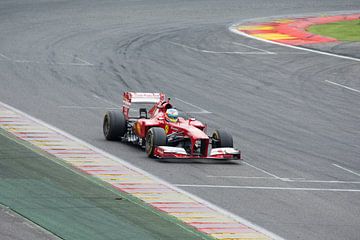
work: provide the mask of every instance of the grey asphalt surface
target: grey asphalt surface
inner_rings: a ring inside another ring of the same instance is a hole
[[[318,44],[314,44],[306,46],[302,46],[304,47],[315,50],[319,50],[324,52],[333,53],[345,56],[360,58],[360,52],[356,50],[360,48],[360,43],[358,42],[342,42],[338,43],[330,43]]]
[[[0,5],[0,100],[74,135],[176,185],[193,185],[182,188],[287,239],[360,239],[360,192],[349,191],[360,187],[360,93],[331,84],[327,80],[360,90],[360,66],[358,62],[286,48],[245,38],[227,31],[231,23],[257,18],[301,14],[325,13],[335,11],[360,10],[360,2],[355,0],[253,1],[224,1],[106,0],[102,1],[86,0],[32,0],[1,0]],[[243,151],[245,163],[178,162],[164,163],[148,159],[140,149],[124,144],[104,141],[101,126],[104,112],[121,104],[121,93],[126,90],[139,91],[163,91],[176,101],[178,108],[191,112],[208,111],[212,114],[192,114],[209,125],[209,129],[223,128],[233,133],[235,145]],[[266,50],[277,54],[265,54]]]
[[[47,240],[58,240],[60,239],[50,233],[45,231],[38,226],[27,220],[18,215],[10,210],[0,205],[0,238],[3,240],[26,240],[30,239]]]

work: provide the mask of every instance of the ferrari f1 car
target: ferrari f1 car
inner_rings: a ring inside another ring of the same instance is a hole
[[[206,125],[193,118],[188,118],[181,114],[177,117],[175,121],[168,121],[166,112],[170,109],[174,109],[168,98],[167,100],[163,93],[145,93],[125,92],[123,95],[123,103],[122,111],[108,111],[105,115],[103,123],[103,132],[106,139],[112,141],[120,140],[120,141],[133,143],[144,147],[147,155],[152,158],[172,158],[195,159],[217,159],[232,160],[241,159],[241,152],[233,147],[233,141],[232,136],[225,131],[221,130],[216,130],[210,137],[206,133]]]

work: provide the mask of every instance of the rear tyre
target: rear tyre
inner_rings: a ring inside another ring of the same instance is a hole
[[[147,156],[152,158],[156,157],[154,155],[154,151],[157,146],[165,146],[166,144],[166,134],[164,129],[159,127],[153,127],[148,130],[146,137],[146,143],[145,147]]]
[[[105,114],[103,124],[103,131],[104,135],[107,140],[112,141],[119,140],[126,133],[127,129],[127,123],[124,114],[120,111],[109,111]]]
[[[215,130],[215,131],[212,136],[213,140],[213,148],[231,147],[233,147],[233,139],[231,135],[225,131],[223,130]]]

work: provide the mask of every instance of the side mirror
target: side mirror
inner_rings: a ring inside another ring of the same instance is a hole
[[[195,118],[191,117],[190,119],[189,117],[189,125],[190,123],[190,122],[195,121]]]

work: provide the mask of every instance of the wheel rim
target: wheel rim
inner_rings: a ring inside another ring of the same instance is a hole
[[[104,121],[103,130],[105,136],[108,136],[109,132],[110,125],[109,122],[108,118],[106,117]]]
[[[151,133],[150,131],[146,139],[146,152],[149,156],[152,152],[153,148],[153,138]]]
[[[221,144],[221,143],[219,135],[217,131],[216,130],[213,134],[212,138],[213,136],[213,140],[214,138],[216,140],[216,144],[213,146],[216,148],[222,145]]]

